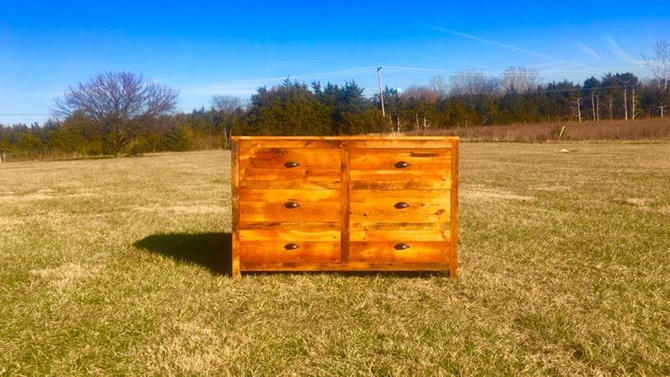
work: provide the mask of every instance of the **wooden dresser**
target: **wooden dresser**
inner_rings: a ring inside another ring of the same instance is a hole
[[[233,137],[232,162],[232,205],[233,211],[232,258],[232,273],[235,278],[245,271],[447,271],[455,277],[457,269],[458,202],[458,137]]]

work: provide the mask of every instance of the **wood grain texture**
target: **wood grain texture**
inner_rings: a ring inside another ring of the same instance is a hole
[[[408,241],[396,240],[398,241],[380,241],[364,242],[352,241],[350,247],[350,262],[366,261],[402,263],[447,263],[449,259],[449,244],[444,242]],[[394,247],[401,243],[407,244],[409,248],[402,250],[398,250]]]
[[[310,148],[254,148],[245,151],[240,154],[239,165],[241,169],[278,169],[284,171],[295,171],[296,169],[311,170],[328,170],[340,172],[340,149]],[[286,164],[291,162],[297,163],[297,167],[287,167]]]
[[[263,221],[273,222],[280,221],[317,222],[340,221],[340,202],[326,201],[308,201],[304,200],[290,201],[278,200],[276,199],[268,202],[248,202],[240,201],[239,205],[240,213],[240,221],[250,221],[254,222]],[[299,207],[290,209],[285,207],[286,203],[296,203]]]
[[[231,147],[231,197],[232,213],[233,217],[232,222],[232,232],[231,237],[232,241],[231,254],[231,274],[233,278],[239,278],[241,275],[240,265],[239,234],[239,226],[240,220],[238,188],[239,186],[238,144],[236,141],[233,141]]]
[[[451,190],[451,217],[450,221],[451,225],[451,239],[450,258],[451,262],[449,268],[450,277],[457,277],[458,259],[458,226],[459,222],[458,207],[459,200],[458,193],[459,165],[458,166],[459,158],[459,141],[456,139],[451,141],[452,145],[452,151],[451,170],[452,174],[451,183],[452,183]]]
[[[413,241],[449,241],[451,237],[450,223],[409,223],[407,222],[393,223],[368,222],[364,223],[358,223],[351,223],[349,227],[349,235],[351,241],[385,241],[390,240]]]
[[[303,241],[339,241],[341,236],[339,218],[338,222],[328,223],[292,222],[241,222],[239,226],[239,239],[242,241],[288,241],[292,242]]]
[[[234,207],[234,239],[239,258],[238,267],[243,271],[360,271],[364,270],[387,271],[447,271],[454,277],[457,271],[458,139],[451,137],[315,137],[233,137],[239,149]],[[286,202],[295,202],[294,208],[287,208]]]
[[[350,190],[349,186],[350,154],[348,149],[342,147],[341,152],[341,178],[342,182],[341,189],[341,246],[341,263],[347,263],[349,259],[349,252],[350,230],[349,226],[350,216]]]
[[[307,263],[320,262],[329,262],[331,263],[340,261],[340,243],[336,241],[334,242],[318,242],[312,241],[280,242],[274,241],[243,241],[240,243],[241,265],[243,269],[250,264],[275,263],[296,263],[303,262]],[[288,251],[285,246],[289,244],[293,244],[298,247]]]
[[[360,202],[355,200],[350,203],[350,221],[355,223],[358,222],[375,222],[398,223],[428,222],[439,223],[449,222],[450,216],[450,198],[420,198],[416,199],[408,195],[400,198],[392,197],[384,197],[378,196],[367,201]],[[396,206],[401,203],[409,206],[408,207],[399,209]]]
[[[351,149],[350,154],[350,165],[352,170],[385,170],[397,172],[397,174],[411,174],[411,172],[418,172],[425,173],[437,170],[443,172],[448,172],[450,167],[451,149],[437,149],[427,148],[405,149],[398,148],[394,149],[388,149]],[[405,163],[406,167],[402,167],[401,161]]]

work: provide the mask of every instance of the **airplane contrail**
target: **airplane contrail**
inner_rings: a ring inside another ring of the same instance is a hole
[[[590,66],[570,61],[555,58],[546,54],[534,51],[516,46],[491,40],[479,37],[469,34],[457,31],[452,30],[439,26],[433,26],[433,30],[434,29],[438,31],[455,35],[474,40],[496,46],[520,52],[530,55],[546,59],[552,61],[560,63],[591,68]]]

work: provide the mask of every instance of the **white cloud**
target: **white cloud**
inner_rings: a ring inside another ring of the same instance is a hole
[[[600,57],[598,53],[597,53],[592,49],[578,41],[576,41],[576,46],[582,51],[587,54],[591,56],[598,61],[600,60]]]

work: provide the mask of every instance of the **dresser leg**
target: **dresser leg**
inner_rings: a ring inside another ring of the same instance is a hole
[[[241,277],[240,265],[239,256],[234,255],[232,259],[232,269],[231,274],[232,278],[236,279]]]

